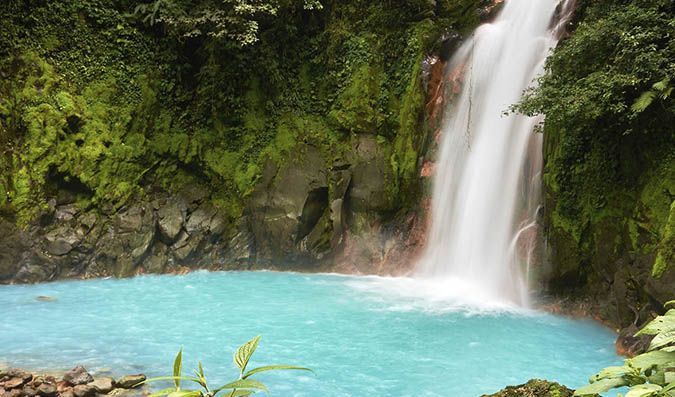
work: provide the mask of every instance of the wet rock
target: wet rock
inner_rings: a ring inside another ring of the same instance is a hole
[[[250,226],[255,239],[256,253],[258,258],[275,258],[280,261],[295,262],[301,259],[297,257],[296,245],[308,231],[309,227],[300,225],[306,222],[305,218],[301,218],[306,203],[313,201],[309,192],[319,192],[328,187],[328,180],[325,170],[325,159],[322,153],[317,148],[310,145],[303,145],[298,148],[295,158],[279,168],[272,162],[266,163],[263,173],[251,197],[249,212],[251,216]]]
[[[115,384],[118,388],[129,389],[133,388],[138,387],[140,382],[146,381],[146,376],[142,374],[136,374],[134,375],[127,375],[119,379]]]
[[[516,386],[509,386],[502,390],[494,394],[487,395],[483,395],[483,397],[572,397],[574,392],[574,391],[560,384],[543,380],[533,379],[526,383]]]
[[[26,372],[19,369],[12,369],[5,370],[0,378],[0,386],[7,390],[18,388],[29,382],[32,378],[32,374]]]
[[[89,383],[94,380],[92,376],[87,372],[85,368],[81,366],[78,366],[66,372],[63,376],[63,380],[72,385],[81,385]]]
[[[632,357],[646,352],[653,337],[652,335],[648,335],[634,336],[640,329],[634,324],[631,325],[622,329],[619,334],[615,343],[616,350],[618,354],[623,356]]]
[[[107,394],[109,392],[113,389],[114,380],[109,377],[98,378],[88,384],[95,389],[97,393],[103,394]]]
[[[196,234],[193,236],[191,236],[187,233],[183,232],[173,247],[175,256],[182,261],[186,261],[197,249],[201,242],[203,238],[203,234]]]
[[[36,256],[31,256],[22,263],[20,268],[13,279],[22,283],[33,283],[50,280],[55,276],[57,267],[55,262],[48,262]]]
[[[143,224],[144,213],[144,209],[140,206],[133,206],[124,211],[119,212],[116,217],[116,224],[121,231],[125,232],[136,231],[140,230]]]
[[[230,239],[227,245],[227,249],[225,253],[226,263],[235,265],[236,266],[249,265],[253,258],[254,252],[255,236],[252,234],[247,226],[247,219],[241,219],[237,227],[237,232]]]
[[[26,381],[26,380],[19,377],[13,377],[3,382],[3,387],[6,389],[11,389],[18,388],[22,386],[23,386]]]
[[[48,397],[52,397],[56,395],[57,393],[57,387],[53,384],[47,383],[43,383],[37,388],[37,393],[42,396]]]
[[[161,206],[158,212],[158,227],[161,237],[165,242],[170,243],[174,241],[178,236],[185,219],[184,209],[183,211],[176,202],[170,202],[165,205]]]
[[[32,387],[30,386],[24,386],[22,390],[22,394],[27,397],[33,397],[37,395],[37,391]]]
[[[72,387],[68,382],[64,381],[58,381],[60,382],[56,382],[57,390],[58,393],[61,394],[65,391],[67,390],[71,390],[73,388]]]
[[[168,254],[168,247],[161,242],[157,242],[152,248],[150,254],[144,263],[144,266],[147,271],[151,273],[160,273],[164,272],[167,266],[171,262],[170,258]]]
[[[61,205],[55,208],[54,216],[56,221],[60,223],[68,221],[74,218],[79,212],[79,210],[76,205],[71,203],[66,205]]]
[[[74,249],[80,242],[84,236],[78,229],[73,228],[66,224],[65,224],[45,234],[45,250],[50,254],[57,256],[61,256],[65,255]]]
[[[13,389],[5,392],[3,397],[21,397],[22,395],[22,390],[20,389]]]
[[[94,387],[88,384],[80,384],[75,386],[74,386],[72,390],[75,397],[93,397],[96,393],[96,391]]]
[[[4,280],[9,279],[16,275],[16,274],[19,269],[19,261],[16,259],[20,258],[27,248],[25,243],[29,240],[12,224],[0,218],[0,280]]]
[[[374,212],[385,211],[393,209],[393,205],[388,188],[393,178],[390,167],[387,160],[383,149],[379,147],[375,137],[364,135],[359,135],[354,148],[357,157],[352,172],[351,187],[349,191],[350,206],[353,211],[360,212]]]
[[[59,392],[59,397],[75,397],[75,395],[72,389],[73,388],[69,388],[69,389],[62,391],[64,392]]]

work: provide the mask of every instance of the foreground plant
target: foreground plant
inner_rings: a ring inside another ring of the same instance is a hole
[[[574,396],[587,396],[605,392],[615,388],[630,387],[625,397],[675,397],[675,308],[667,311],[665,315],[656,317],[635,335],[654,335],[647,352],[630,359],[625,360],[623,366],[614,366],[605,368],[590,379],[590,384],[575,391]],[[675,305],[675,301],[666,302],[666,307]]]
[[[297,370],[312,371],[307,368],[289,365],[271,365],[258,367],[247,371],[247,367],[252,356],[258,346],[261,336],[257,336],[238,348],[234,355],[234,362],[239,370],[239,378],[216,388],[209,387],[200,361],[198,365],[198,369],[194,371],[195,377],[182,375],[182,348],[176,355],[173,366],[173,376],[154,377],[138,384],[158,381],[173,380],[175,386],[151,394],[149,397],[214,397],[225,390],[227,397],[236,397],[249,396],[259,391],[269,392],[267,387],[261,382],[251,378],[255,374],[269,371],[282,370]],[[181,389],[181,381],[189,381],[198,385],[199,389]]]

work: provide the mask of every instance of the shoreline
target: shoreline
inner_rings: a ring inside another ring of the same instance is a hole
[[[99,397],[103,396],[118,397],[143,397],[150,394],[150,388],[145,384],[140,384],[147,379],[144,374],[125,375],[118,378],[113,378],[109,376],[93,376],[83,367],[79,365],[69,370],[45,370],[9,367],[5,367],[5,362],[0,367],[0,397]]]

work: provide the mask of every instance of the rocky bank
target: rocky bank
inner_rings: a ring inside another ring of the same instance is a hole
[[[110,377],[93,377],[82,366],[78,366],[57,376],[51,374],[47,375],[37,374],[14,368],[6,369],[0,369],[0,396],[5,397],[91,397],[100,396],[123,397],[138,397],[150,394],[145,387],[138,384],[147,378],[141,374],[124,376],[116,380]]]

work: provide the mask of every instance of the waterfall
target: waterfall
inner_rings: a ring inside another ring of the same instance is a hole
[[[542,136],[532,132],[541,119],[506,113],[510,106],[518,102],[524,91],[542,71],[545,58],[556,43],[560,24],[554,25],[557,0],[508,0],[494,22],[479,26],[470,39],[461,46],[448,64],[449,74],[462,76],[461,92],[449,104],[444,123],[433,189],[431,226],[426,249],[416,270],[417,277],[441,283],[454,294],[471,294],[472,298],[528,306],[528,287],[527,276],[536,244],[536,216],[540,203],[540,184],[542,165]]]

